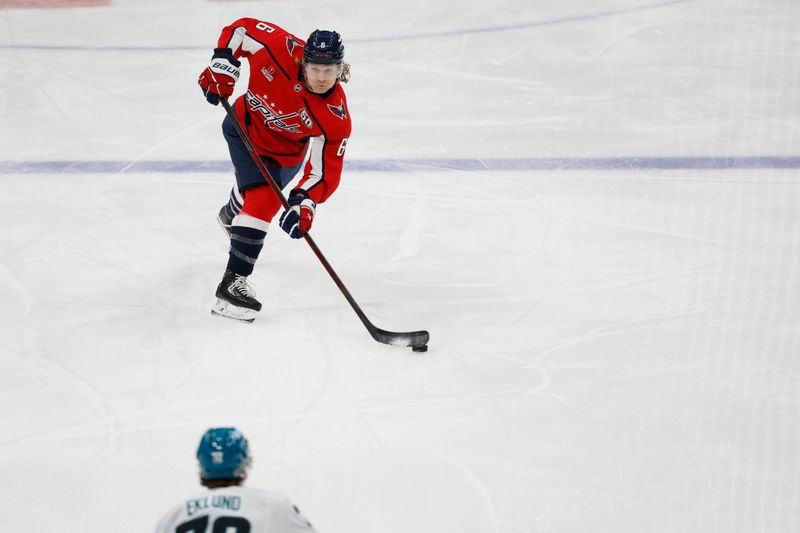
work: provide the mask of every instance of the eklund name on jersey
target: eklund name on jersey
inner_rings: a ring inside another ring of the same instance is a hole
[[[241,497],[233,495],[219,495],[195,499],[186,501],[186,508],[187,516],[191,517],[198,512],[206,510],[210,508],[216,508],[237,511],[241,509]]]

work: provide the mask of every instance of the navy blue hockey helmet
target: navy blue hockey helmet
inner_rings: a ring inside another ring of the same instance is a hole
[[[216,479],[244,479],[251,462],[248,443],[245,437],[236,428],[210,428],[202,437],[196,453],[200,468],[200,477],[207,480]]]
[[[306,42],[303,56],[303,60],[307,63],[328,64],[342,64],[344,56],[344,46],[340,35],[335,31],[321,30],[317,29],[311,33]]]

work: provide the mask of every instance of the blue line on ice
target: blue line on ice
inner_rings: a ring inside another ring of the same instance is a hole
[[[345,164],[345,170],[352,172],[366,171],[389,172],[430,171],[445,170],[482,171],[634,170],[648,169],[685,170],[748,169],[800,169],[800,156],[752,156],[748,157],[612,157],[590,158],[497,158],[475,159],[442,158],[412,159],[348,160]],[[206,161],[194,160],[143,160],[133,161],[111,160],[63,160],[59,161],[0,161],[0,174],[112,173],[223,173],[232,171],[231,162],[221,160]]]

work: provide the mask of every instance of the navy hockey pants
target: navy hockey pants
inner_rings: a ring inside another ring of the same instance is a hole
[[[226,116],[222,124],[222,131],[229,148],[229,152],[234,166],[237,185],[240,192],[256,186],[267,185],[266,181],[243,142],[229,116]],[[270,175],[274,179],[281,189],[285,188],[297,174],[303,163],[292,167],[281,167],[272,158],[261,156],[262,161],[268,170]]]

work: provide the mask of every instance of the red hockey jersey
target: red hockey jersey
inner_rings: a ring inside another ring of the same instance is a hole
[[[273,158],[282,166],[300,165],[310,145],[310,156],[305,166],[300,184],[317,204],[323,202],[335,191],[339,184],[347,142],[351,132],[351,121],[344,91],[339,82],[323,96],[308,90],[302,80],[298,62],[302,58],[305,42],[274,24],[250,18],[243,18],[224,28],[218,42],[218,48],[231,48],[234,58],[246,58],[251,68],[247,92],[236,100],[235,108],[239,121],[246,127],[258,153]]]

